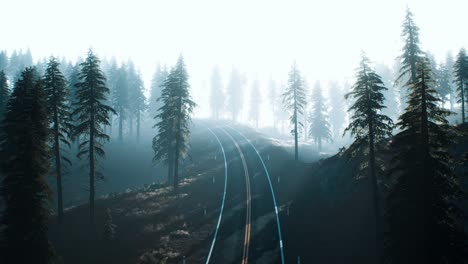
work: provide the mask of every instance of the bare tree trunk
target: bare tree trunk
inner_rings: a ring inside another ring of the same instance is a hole
[[[61,165],[60,142],[59,136],[60,130],[59,132],[58,115],[57,110],[55,107],[54,112],[54,139],[55,165],[57,181],[57,200],[58,204],[57,205],[58,219],[59,223],[62,223],[63,219],[63,203],[62,180]]]
[[[89,199],[89,218],[90,224],[94,230],[95,221],[94,220],[95,203],[94,205],[95,199],[95,160],[94,156],[95,126],[94,107],[92,107],[90,115],[91,117],[90,122],[90,126],[89,153],[89,160],[90,164],[89,179],[90,194]]]

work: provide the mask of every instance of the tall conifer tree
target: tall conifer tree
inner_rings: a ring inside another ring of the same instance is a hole
[[[326,109],[325,99],[322,93],[322,90],[319,82],[317,82],[313,90],[311,100],[312,98],[312,108],[309,119],[310,121],[309,136],[314,140],[320,152],[322,145],[323,141],[332,141],[332,136],[328,119],[327,108]]]
[[[86,155],[89,162],[89,219],[91,226],[95,225],[94,213],[95,208],[94,204],[95,200],[95,182],[97,178],[102,178],[102,174],[98,171],[97,158],[105,155],[103,147],[103,141],[109,141],[109,136],[104,133],[104,126],[109,125],[109,113],[115,113],[113,108],[104,104],[109,93],[109,89],[106,86],[106,79],[100,67],[100,61],[93,51],[89,50],[86,60],[80,64],[79,82],[75,84],[77,91],[77,103],[73,115],[77,116],[79,123],[76,128],[75,133],[84,137],[85,139],[79,146],[79,152],[76,157],[81,158]]]
[[[62,161],[71,166],[70,160],[62,153],[62,146],[64,145],[70,148],[70,144],[69,139],[71,138],[73,130],[70,107],[68,103],[67,82],[64,76],[59,69],[59,64],[56,59],[52,57],[49,61],[43,77],[43,81],[47,102],[47,108],[50,120],[51,128],[51,139],[53,155],[53,158],[55,162],[55,174],[57,181],[57,208],[59,221],[62,221],[63,215],[63,189],[62,185],[63,167]]]
[[[2,70],[0,70],[0,123],[3,119],[4,113],[5,113],[8,100],[9,96],[9,91],[8,84],[5,72]]]
[[[189,148],[189,143],[191,116],[193,109],[196,105],[192,100],[190,95],[188,79],[188,75],[184,61],[182,56],[180,56],[177,63],[167,77],[162,90],[161,100],[163,104],[159,111],[159,113],[155,118],[158,122],[155,126],[158,130],[157,134],[153,139],[153,149],[155,154],[153,160],[167,163],[169,167],[169,172],[168,179],[173,181],[174,190],[177,192],[179,181],[179,161],[187,156]]]
[[[370,187],[372,195],[373,211],[375,226],[376,247],[378,259],[375,263],[380,263],[382,250],[382,213],[380,207],[381,202],[377,177],[381,164],[377,164],[377,160],[376,144],[380,141],[391,136],[393,123],[388,116],[381,114],[382,109],[385,109],[383,92],[388,89],[384,85],[380,77],[374,70],[370,68],[368,58],[363,55],[356,75],[357,79],[356,83],[352,87],[350,93],[346,94],[346,99],[352,99],[354,102],[348,111],[351,113],[351,122],[344,132],[350,132],[355,138],[355,142],[352,147],[355,148],[365,147],[367,155],[364,168],[368,170],[365,174],[369,179]]]
[[[5,227],[1,230],[4,241],[0,245],[0,262],[6,264],[29,263],[48,264],[53,262],[53,250],[48,240],[47,233],[48,210],[47,203],[50,198],[50,191],[46,182],[46,177],[49,169],[48,126],[48,119],[46,109],[46,100],[41,81],[35,78],[34,68],[27,68],[22,73],[8,102],[5,118],[1,124],[0,145],[0,172],[2,176],[2,183],[0,192],[5,202],[5,207],[2,215],[1,224]]]
[[[291,131],[294,137],[295,147],[295,160],[299,160],[298,145],[298,137],[300,132],[303,127],[303,123],[300,121],[303,116],[305,111],[306,99],[305,84],[300,72],[298,69],[296,64],[294,63],[291,68],[289,75],[288,84],[283,94],[283,103],[285,108],[291,113],[290,117],[290,121],[294,127]]]
[[[465,123],[466,107],[468,100],[468,93],[467,95],[468,89],[468,58],[465,49],[461,49],[457,56],[454,66],[454,82],[456,86],[456,89],[458,97],[458,101],[461,105],[462,123]]]
[[[454,131],[446,119],[451,113],[440,107],[440,99],[435,90],[430,64],[426,58],[420,58],[417,63],[415,81],[408,83],[411,92],[409,96],[407,109],[400,117],[398,125],[401,130],[394,138],[392,144],[395,153],[392,163],[391,171],[396,180],[387,197],[387,210],[386,217],[388,224],[388,231],[386,235],[386,260],[390,263],[408,264],[413,263],[442,264],[447,263],[466,263],[466,252],[465,235],[463,229],[463,213],[458,204],[464,196],[461,185],[461,178],[454,173],[454,161],[449,151],[455,137]]]

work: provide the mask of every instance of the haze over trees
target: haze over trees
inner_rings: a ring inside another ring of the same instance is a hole
[[[330,129],[330,125],[328,119],[327,108],[325,103],[325,99],[322,93],[322,90],[319,82],[316,82],[315,86],[314,86],[311,98],[312,98],[312,108],[309,119],[310,123],[309,136],[313,139],[317,146],[319,151],[323,150],[322,149],[322,145],[323,141],[332,141],[332,133]]]
[[[217,119],[219,119],[223,112],[225,104],[224,92],[223,91],[223,86],[219,69],[218,67],[214,67],[212,73],[210,83],[211,90],[210,93],[210,105],[212,113],[212,118]]]
[[[260,105],[262,101],[261,99],[261,95],[259,89],[259,85],[258,81],[255,80],[252,84],[251,90],[250,103],[250,108],[249,113],[250,119],[253,123],[256,128],[258,128],[259,121],[260,117]]]
[[[0,120],[2,120],[5,113],[9,95],[10,94],[7,80],[5,72],[2,70],[0,70]]]
[[[229,82],[227,88],[227,106],[230,113],[233,121],[237,121],[239,115],[243,106],[243,87],[245,83],[244,79],[237,69],[232,69],[229,79]]]
[[[344,50],[352,59],[359,51],[348,52],[350,39],[336,30],[345,26],[342,22],[325,30],[346,39],[338,49],[323,50],[314,45],[305,52],[285,50],[285,54],[276,54],[257,39],[244,47],[266,48],[257,52],[260,59],[271,55],[271,68],[264,62],[238,66],[249,54],[247,49],[229,55],[232,61],[220,65],[231,41],[216,43],[213,54],[190,54],[185,61],[181,54],[172,68],[159,65],[146,76],[145,61],[119,57],[102,60],[90,49],[86,58],[32,56],[30,49],[16,50],[0,51],[0,215],[0,263],[11,264],[23,263],[46,264],[67,262],[78,263],[127,263],[105,260],[123,256],[142,264],[199,260],[213,231],[212,250],[216,240],[234,241],[243,230],[252,243],[243,243],[245,250],[251,245],[250,262],[271,263],[261,258],[267,256],[274,260],[277,248],[285,251],[287,262],[317,263],[315,256],[329,254],[327,261],[336,263],[349,258],[349,263],[430,264],[468,263],[466,236],[466,188],[464,181],[468,159],[467,149],[468,57],[464,48],[456,45],[457,55],[441,56],[434,39],[424,43],[412,12],[407,7],[400,36],[391,36],[391,41],[402,39],[401,51],[366,46],[373,43],[359,39],[374,55],[400,53],[395,61],[370,61],[363,52],[354,76],[350,78]],[[160,62],[173,55],[160,45],[143,55]],[[245,138],[237,136],[231,140],[221,133],[224,126],[230,126],[229,132],[241,131]],[[269,235],[273,221],[277,221],[278,239],[262,239],[262,234]],[[309,93],[305,76],[320,80]],[[336,57],[319,64],[320,53],[334,53]],[[294,41],[285,40],[284,45],[292,42],[299,47],[301,36],[296,33]],[[271,195],[274,206],[258,206]],[[222,257],[235,248],[216,248]],[[179,48],[170,37],[161,36],[161,40]],[[273,28],[278,37],[285,20]],[[300,63],[285,66],[295,55]],[[248,216],[233,224],[245,209]],[[380,36],[380,24],[372,36]],[[67,51],[59,49],[51,51],[57,55]],[[378,9],[370,14],[384,15]],[[367,34],[367,27],[356,33]],[[79,259],[83,254],[90,262]]]
[[[331,106],[330,113],[330,123],[333,139],[337,140],[341,139],[343,132],[345,124],[346,114],[346,109],[347,107],[344,98],[344,93],[342,89],[337,82],[331,82],[329,85],[329,94],[330,108]]]

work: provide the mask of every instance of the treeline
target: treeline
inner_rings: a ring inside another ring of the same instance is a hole
[[[466,130],[464,123],[466,95],[466,87],[468,72],[468,58],[462,49],[457,57],[452,73],[441,74],[430,55],[420,49],[419,30],[414,21],[413,15],[408,8],[403,24],[402,36],[404,44],[400,58],[400,68],[394,82],[401,86],[403,110],[395,121],[389,116],[384,103],[388,89],[383,79],[371,65],[368,58],[363,54],[356,75],[356,81],[346,96],[351,105],[348,111],[350,115],[350,122],[345,131],[350,133],[355,139],[348,152],[360,152],[364,156],[358,176],[367,178],[370,190],[375,226],[376,263],[467,263],[466,238],[464,227],[464,213],[460,203],[465,199],[462,176],[455,172],[455,167],[461,163],[454,157],[452,147]],[[450,125],[448,119],[454,113],[445,107],[447,100],[455,101],[454,89],[446,87],[457,87],[457,100],[461,103],[462,127]]]
[[[75,64],[62,62],[53,57],[46,62],[40,62],[33,66],[29,51],[23,56],[21,52],[9,58],[5,52],[1,52],[0,87],[0,166],[1,185],[0,192],[4,205],[0,225],[0,253],[3,263],[54,263],[56,257],[53,248],[49,243],[47,236],[50,202],[54,198],[57,202],[57,218],[59,225],[63,225],[64,210],[63,205],[63,176],[72,163],[70,153],[76,150],[76,157],[84,161],[88,168],[89,184],[89,229],[92,237],[96,236],[95,209],[96,181],[103,178],[104,174],[99,168],[100,159],[105,156],[105,145],[111,138],[113,119],[117,120],[118,142],[124,142],[124,123],[127,127],[127,138],[133,136],[139,141],[143,115],[147,113],[148,105],[144,95],[144,84],[132,61],[119,65],[114,61],[102,67],[100,59],[90,49],[86,58]],[[187,70],[181,56],[176,65],[164,76],[157,77],[159,82],[156,88],[161,92],[151,95],[155,102],[149,104],[153,113],[149,113],[156,129],[152,147],[155,153],[154,161],[167,163],[170,169],[169,177],[176,191],[179,180],[178,164],[186,157],[189,146],[189,140],[191,113],[195,105],[190,96]],[[56,176],[56,193],[52,193],[46,178],[50,175]]]
[[[291,124],[293,135],[297,134],[298,141],[315,143],[319,152],[325,143],[335,143],[339,146],[351,143],[349,137],[343,137],[343,133],[349,122],[350,116],[347,110],[353,102],[343,100],[344,96],[350,92],[351,84],[339,81],[321,82],[309,82],[304,78],[305,74],[294,63],[285,81],[279,81],[272,78],[261,85],[265,87],[261,90],[259,82],[256,78],[248,80],[244,74],[234,68],[227,76],[227,80],[223,80],[219,67],[214,66],[209,80],[210,94],[209,104],[212,118],[217,119],[230,119],[234,121],[246,121],[256,128],[262,120],[262,125],[271,127],[275,131],[282,133],[290,133],[285,127],[289,127],[291,117],[297,112],[296,120]],[[430,51],[423,52],[429,61],[434,82],[434,88],[441,100],[439,105],[455,114],[446,118],[453,124],[463,123],[466,110],[465,102],[459,98],[465,98],[460,92],[459,76],[458,72],[460,68],[459,64],[460,58],[465,58],[465,52],[462,48],[455,58],[449,53],[439,64]],[[407,104],[406,100],[408,93],[404,80],[400,78],[400,69],[404,64],[403,57],[398,57],[391,66],[380,62],[374,65],[375,72],[380,76],[384,85],[387,89],[382,92],[385,98],[383,103],[385,107],[381,111],[396,123],[399,117],[405,110]],[[289,97],[294,90],[303,93],[303,102],[294,109],[290,107]],[[243,102],[244,94],[249,94],[249,100]],[[247,119],[241,120],[240,115],[246,113]],[[290,90],[295,85],[297,89]],[[268,118],[271,123],[265,123]]]

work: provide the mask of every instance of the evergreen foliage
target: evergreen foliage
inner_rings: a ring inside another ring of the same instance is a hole
[[[61,221],[63,217],[63,189],[62,185],[63,169],[64,165],[62,161],[66,164],[71,165],[71,161],[63,153],[62,146],[64,145],[69,148],[71,147],[69,140],[72,136],[73,130],[70,107],[68,103],[67,82],[65,77],[59,69],[59,64],[56,59],[52,57],[47,65],[43,79],[43,83],[46,96],[47,105],[47,109],[50,121],[51,135],[51,142],[53,154],[53,158],[55,162],[55,174],[57,181],[57,208],[59,221]]]
[[[466,105],[468,101],[468,93],[467,95],[468,89],[468,58],[465,49],[461,49],[457,56],[455,63],[453,67],[454,71],[454,79],[453,81],[456,86],[456,88],[458,99],[458,103],[461,103],[462,123],[465,123],[465,119],[467,108],[466,110]]]
[[[77,102],[73,115],[76,116],[79,123],[76,127],[75,134],[86,139],[79,144],[79,152],[76,156],[81,159],[86,155],[89,162],[89,207],[90,211],[89,218],[90,223],[93,227],[95,222],[94,216],[95,184],[96,178],[103,178],[103,175],[98,171],[97,158],[105,155],[103,147],[103,141],[108,141],[109,137],[104,131],[104,126],[109,125],[109,113],[116,113],[113,108],[103,103],[108,98],[109,90],[106,86],[106,79],[99,66],[100,61],[93,51],[89,50],[86,60],[80,64],[80,72],[78,76],[79,82],[75,84],[77,91]]]
[[[188,75],[184,61],[182,56],[180,56],[176,65],[170,72],[165,81],[162,87],[162,93],[160,99],[162,105],[158,114],[155,118],[157,122],[154,127],[157,128],[157,134],[153,139],[153,144],[154,156],[153,161],[158,162],[165,162],[168,166],[168,180],[173,182],[174,189],[177,193],[179,178],[178,172],[180,159],[184,159],[187,156],[189,148],[189,140],[190,132],[191,114],[196,104],[192,101],[189,90]]]
[[[290,112],[290,121],[294,127],[290,132],[294,135],[295,145],[295,160],[299,160],[298,149],[298,137],[300,132],[304,125],[300,120],[304,115],[305,110],[306,100],[305,84],[300,72],[295,63],[294,62],[289,73],[288,84],[283,94],[283,103],[286,110]]]
[[[459,203],[464,196],[461,185],[461,178],[455,174],[453,167],[454,161],[448,149],[454,142],[455,132],[446,119],[451,113],[440,107],[440,99],[434,88],[434,80],[428,60],[422,57],[417,61],[415,80],[408,83],[411,92],[408,99],[408,105],[405,112],[401,115],[397,125],[402,130],[394,138],[392,144],[395,154],[393,158],[391,172],[396,179],[388,194],[386,218],[388,223],[388,232],[386,233],[385,256],[388,263],[426,263],[430,264],[457,263],[466,263],[466,254],[465,235],[463,229],[463,213],[459,207]]]
[[[261,98],[258,81],[254,81],[252,85],[250,100],[250,110],[249,117],[250,115],[250,120],[254,122],[256,128],[258,128],[258,124],[260,116],[260,110]]]
[[[367,170],[365,174],[369,179],[372,196],[373,210],[375,225],[376,248],[378,259],[375,263],[379,263],[380,258],[382,251],[382,241],[381,237],[382,231],[382,213],[380,207],[381,202],[380,197],[378,180],[377,178],[382,164],[377,157],[376,144],[380,141],[391,136],[393,123],[389,117],[380,113],[385,108],[383,91],[387,90],[382,81],[381,77],[370,68],[368,58],[363,54],[356,76],[356,82],[352,87],[350,93],[346,94],[346,98],[350,98],[354,99],[354,104],[348,109],[352,113],[349,126],[345,129],[345,133],[349,131],[355,138],[355,142],[351,148],[366,148],[366,161],[360,166]]]
[[[1,124],[0,147],[0,168],[2,176],[2,183],[0,191],[6,205],[2,215],[1,224],[5,227],[1,230],[3,239],[0,245],[0,253],[1,263],[7,264],[28,263],[46,264],[53,263],[53,250],[48,241],[47,232],[47,222],[49,215],[47,203],[50,198],[50,191],[45,180],[49,169],[48,126],[48,119],[46,109],[46,99],[41,81],[35,78],[34,68],[27,68],[22,73],[8,102],[5,118]]]
[[[110,209],[108,208],[106,211],[106,215],[104,225],[104,229],[103,236],[104,240],[108,242],[114,240],[116,233],[116,227],[117,227],[113,222],[112,213]]]
[[[245,79],[241,75],[237,69],[233,69],[230,76],[229,82],[227,88],[227,105],[230,112],[232,116],[232,121],[237,121],[239,115],[241,111],[243,104],[243,87],[245,83]]]
[[[2,70],[0,70],[0,122],[2,121],[5,113],[9,96],[10,93],[6,76],[5,72]]]
[[[322,148],[323,141],[332,141],[332,135],[328,118],[327,109],[324,96],[323,96],[321,87],[319,82],[317,82],[314,87],[312,94],[312,108],[309,119],[310,123],[309,136],[314,140],[320,152]]]
[[[225,98],[224,97],[222,81],[218,67],[214,67],[211,78],[211,83],[210,104],[212,112],[212,117],[215,119],[219,119],[219,118],[222,113],[224,109]]]
[[[157,115],[159,110],[162,105],[161,106],[162,101],[158,100],[161,96],[161,90],[166,78],[167,78],[168,73],[166,67],[161,67],[159,64],[156,71],[154,74],[151,82],[150,93],[148,108],[150,116],[153,117]]]
[[[330,106],[331,106],[330,115],[330,122],[332,134],[333,138],[337,139],[342,136],[346,117],[346,104],[344,98],[344,94],[342,89],[337,82],[331,82],[329,86]]]

